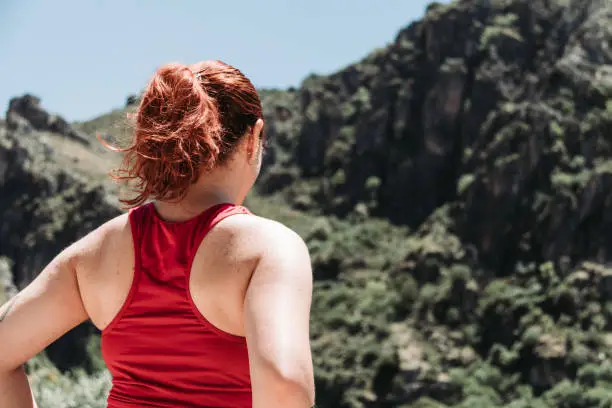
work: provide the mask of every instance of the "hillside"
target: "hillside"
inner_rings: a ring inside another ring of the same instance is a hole
[[[445,5],[431,4],[423,20],[410,24],[386,47],[330,76],[309,76],[297,90],[261,90],[270,142],[263,173],[247,203],[256,213],[285,222],[306,239],[311,252],[316,279],[312,315],[312,343],[316,369],[318,406],[325,408],[439,408],[444,407],[583,408],[612,406],[612,191],[612,3],[606,0],[464,0]],[[0,131],[0,285],[23,287],[60,248],[119,212],[115,188],[103,176],[116,157],[96,147],[93,132],[122,138],[124,111],[111,112],[92,121],[71,125],[43,111],[34,98],[15,98]],[[96,351],[96,332],[85,324],[48,349],[47,356],[60,369],[84,367],[75,384],[42,361],[30,365],[39,393],[49,395],[41,407],[59,406],[60,399],[89,387],[95,396],[78,395],[79,407],[102,394],[108,382]],[[13,282],[4,278],[10,268]]]

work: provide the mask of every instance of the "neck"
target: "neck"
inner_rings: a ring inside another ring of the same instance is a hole
[[[161,201],[156,201],[155,205],[158,212],[163,218],[169,221],[180,221],[188,219],[199,214],[205,210],[217,204],[224,203],[232,203],[238,205],[242,204],[245,195],[241,193],[240,183],[232,177],[232,172],[219,169],[210,174],[200,176],[200,178],[195,184],[190,187],[186,196],[181,200],[177,202]]]

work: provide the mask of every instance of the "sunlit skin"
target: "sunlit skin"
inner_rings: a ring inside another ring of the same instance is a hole
[[[314,405],[314,380],[309,338],[309,320],[312,290],[312,274],[309,253],[302,239],[295,233],[280,223],[252,215],[237,215],[221,221],[207,236],[198,249],[193,265],[189,287],[196,306],[209,321],[224,331],[247,338],[254,408],[308,408]],[[58,338],[82,322],[89,320],[101,330],[113,319],[125,301],[132,281],[134,260],[128,214],[123,214],[102,225],[64,250],[41,271],[37,278],[0,309],[0,407],[29,408],[36,407],[22,365]],[[167,221],[186,220],[221,202],[242,203],[255,182],[260,170],[262,158],[262,130],[264,123],[260,118],[243,136],[230,157],[224,164],[202,173],[179,202],[155,201],[155,207],[160,216]]]

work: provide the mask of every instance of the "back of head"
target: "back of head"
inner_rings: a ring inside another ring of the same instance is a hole
[[[136,198],[120,200],[131,207],[140,205],[150,198],[170,201],[179,200],[185,196],[190,186],[196,182],[201,174],[223,164],[229,159],[241,140],[259,119],[263,118],[261,103],[255,87],[239,70],[220,61],[205,61],[189,66],[177,63],[170,63],[159,68],[146,87],[136,114],[133,140],[126,149],[114,149],[125,153],[122,165],[113,175],[115,179],[135,181]]]

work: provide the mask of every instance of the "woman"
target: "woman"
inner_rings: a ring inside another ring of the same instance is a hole
[[[108,408],[149,407],[205,407],[306,408],[314,405],[314,381],[309,339],[309,318],[312,288],[312,275],[308,250],[299,236],[279,223],[255,216],[240,205],[255,182],[261,166],[263,117],[259,96],[250,81],[237,69],[219,61],[208,61],[189,66],[170,64],[159,69],[146,88],[136,116],[134,138],[115,177],[135,181],[136,197],[122,201],[132,209],[108,222],[61,252],[30,285],[0,309],[0,407],[35,407],[22,365],[67,331],[89,319],[102,331],[102,354],[114,379],[108,402]]]

